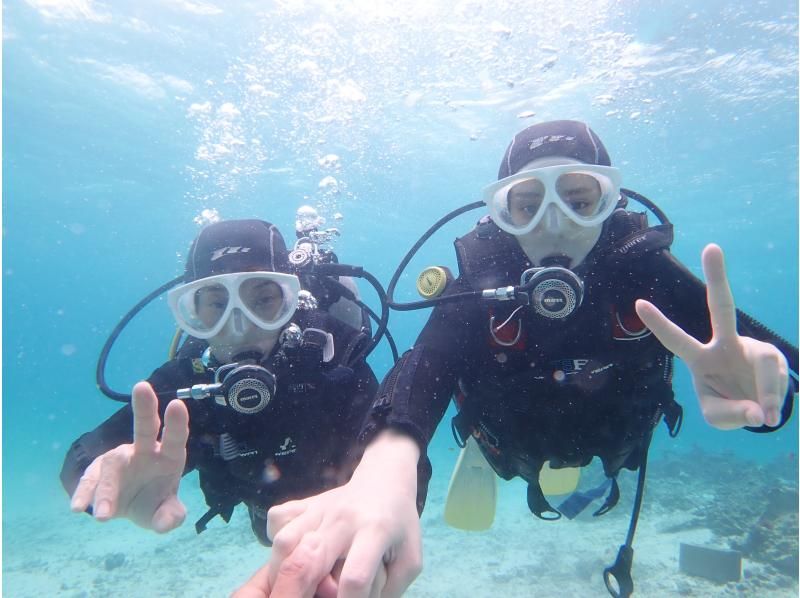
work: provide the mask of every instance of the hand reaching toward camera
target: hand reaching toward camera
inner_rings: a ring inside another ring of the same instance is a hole
[[[133,443],[121,445],[97,457],[85,471],[72,497],[71,508],[74,512],[83,512],[91,505],[94,516],[99,522],[115,518],[127,518],[142,527],[163,533],[178,527],[185,520],[186,510],[176,494],[186,461],[186,447],[189,431],[189,417],[187,408],[180,399],[170,402],[165,413],[165,423],[161,441],[158,436],[161,423],[158,413],[158,400],[151,386],[145,382],[140,382],[133,387],[132,404],[134,418]]]
[[[235,594],[235,598],[289,598],[317,596],[321,598],[388,598],[401,596],[420,572],[422,564],[421,531],[416,505],[417,466],[419,447],[410,437],[387,430],[371,443],[349,482],[340,487],[307,499],[290,502],[270,509],[268,516],[268,536],[274,539],[270,562],[261,569]]]

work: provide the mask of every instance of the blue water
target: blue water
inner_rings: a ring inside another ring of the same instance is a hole
[[[648,0],[617,2],[457,2],[216,2],[197,0],[118,2],[28,0],[3,4],[3,516],[6,521],[24,519],[29,513],[62,515],[68,503],[56,476],[70,442],[118,408],[95,389],[96,357],[112,326],[139,298],[181,272],[186,249],[210,210],[224,218],[259,217],[277,223],[289,238],[297,206],[311,203],[343,233],[335,248],[342,261],[362,264],[386,284],[406,249],[437,217],[476,198],[480,188],[494,179],[504,149],[514,132],[534,122],[560,118],[584,119],[599,133],[628,186],[655,200],[676,225],[675,255],[700,275],[700,250],[711,241],[723,246],[736,304],[796,344],[798,340],[798,19],[796,3],[775,0],[692,3]],[[797,417],[776,434],[721,433],[702,423],[686,370],[679,366],[675,386],[688,420],[678,440],[656,435],[655,454],[698,445],[710,451],[731,451],[740,458],[768,463],[798,449]],[[173,327],[165,302],[157,301],[127,329],[109,363],[109,383],[122,391],[163,362]],[[444,228],[412,262],[400,298],[412,299],[411,276],[430,262],[456,267],[451,241],[471,227],[477,211]],[[413,342],[426,314],[393,314],[391,328],[402,351]],[[450,453],[449,426],[443,424],[434,443],[434,461]],[[391,363],[383,346],[371,358],[380,377]],[[329,153],[339,157],[335,167],[319,163]],[[332,175],[338,189],[319,184]]]

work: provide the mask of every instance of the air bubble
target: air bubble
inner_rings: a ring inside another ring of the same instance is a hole
[[[328,193],[337,193],[339,190],[339,183],[334,177],[330,176],[325,176],[318,184],[318,188]]]

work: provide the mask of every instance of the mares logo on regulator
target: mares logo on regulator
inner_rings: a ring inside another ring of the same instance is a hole
[[[522,273],[520,283],[520,292],[527,291],[531,307],[537,314],[550,319],[560,319],[568,317],[582,303],[584,291],[584,285],[578,276],[569,269],[559,266],[530,268]]]

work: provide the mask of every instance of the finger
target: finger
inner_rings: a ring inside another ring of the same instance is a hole
[[[720,247],[714,244],[709,244],[704,250],[702,256],[702,264],[707,287],[707,299],[714,338],[721,340],[732,338],[737,335],[735,305],[726,274],[723,252]]]
[[[270,582],[274,585],[278,577],[280,569],[286,560],[293,556],[303,542],[306,535],[312,534],[318,536],[317,531],[322,523],[323,515],[321,511],[312,509],[305,512],[285,525],[274,537],[271,556],[268,564],[270,569]],[[337,538],[336,551],[331,550],[332,559],[330,563],[329,570],[333,567],[337,554],[343,552],[345,548],[341,546],[342,541]],[[330,540],[331,536],[326,536]]]
[[[276,534],[282,530],[286,525],[304,513],[307,507],[307,502],[303,500],[293,500],[273,507],[268,510],[267,517],[267,534],[268,538],[275,538]]]
[[[737,429],[745,426],[758,427],[763,425],[765,420],[763,410],[755,401],[747,400],[733,400],[725,398],[710,396],[700,397],[702,413],[705,420],[711,425],[722,430],[728,430]]]
[[[338,585],[334,579],[334,574],[330,574],[325,576],[316,589],[315,598],[337,598],[338,594]]]
[[[164,423],[164,430],[162,435],[161,448],[161,453],[168,458],[181,461],[185,461],[186,453],[186,445],[189,434],[189,416],[188,411],[183,401],[179,400],[174,400],[169,403],[165,412]]]
[[[317,587],[315,597],[313,598],[337,598],[339,594],[338,589],[338,580],[341,574],[342,568],[344,564],[344,559],[340,558],[335,563],[329,575],[326,575]]]
[[[100,470],[102,466],[102,456],[95,459],[89,466],[81,477],[72,497],[70,507],[73,512],[84,512],[93,501],[100,474]]]
[[[423,566],[422,555],[421,531],[418,525],[408,531],[407,539],[398,552],[387,565],[387,579],[382,594],[382,598],[399,598],[420,574]]]
[[[180,526],[186,518],[186,508],[176,496],[172,495],[167,498],[158,508],[153,515],[151,522],[152,529],[159,533],[166,533]]]
[[[319,584],[329,573],[335,561],[335,556],[332,561],[326,553],[326,549],[321,537],[318,533],[312,532],[305,535],[290,556],[281,563],[269,598],[296,598],[301,597],[312,598]]]
[[[135,452],[154,452],[161,422],[158,413],[158,400],[151,386],[145,382],[139,382],[134,386],[132,396],[132,405],[134,417],[133,443]]]
[[[692,363],[701,352],[703,345],[670,320],[654,305],[648,301],[640,299],[635,302],[636,313],[645,325],[668,350],[688,363]]]
[[[340,594],[352,598],[369,598],[378,570],[383,568],[383,562],[384,556],[389,549],[389,539],[382,534],[378,534],[368,531],[361,531],[353,540],[344,563],[338,582]]]
[[[233,593],[231,598],[268,598],[270,594],[269,577],[269,573],[268,565],[266,564],[255,572],[247,582]]]
[[[317,530],[322,520],[322,513],[312,511],[303,513],[288,523],[277,533],[273,536],[267,536],[272,538],[273,544],[270,560],[271,570],[276,573],[278,567],[296,548],[303,538],[304,534],[312,532]],[[270,578],[274,581],[274,575]]]
[[[124,458],[117,453],[111,452],[105,455],[102,461],[99,480],[96,488],[94,500],[94,514],[95,518],[101,521],[105,521],[115,516],[117,512],[121,479],[121,473],[124,466]]]
[[[778,425],[780,421],[780,408],[785,395],[788,375],[785,369],[782,373],[781,366],[785,364],[785,358],[776,352],[769,351],[756,357],[753,364],[754,368],[756,391],[757,395],[756,400],[761,407],[765,415],[765,423],[773,427]]]
[[[387,580],[387,567],[382,563],[380,567],[379,567],[372,585],[372,589],[370,594],[370,598],[380,598],[388,596],[384,591]]]

